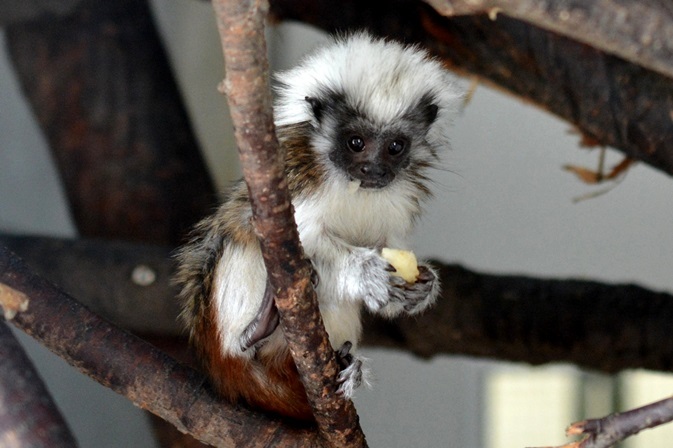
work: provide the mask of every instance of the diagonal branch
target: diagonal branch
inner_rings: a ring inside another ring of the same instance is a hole
[[[424,0],[445,16],[488,13],[493,20],[499,13],[566,36],[650,69],[658,71],[673,78],[673,9],[667,0],[641,0],[636,2],[620,0],[584,0],[580,2],[569,0],[547,1],[543,0]]]
[[[177,244],[192,225],[211,209],[215,194],[179,91],[153,20],[148,0],[80,0],[69,15],[60,16],[46,15],[26,23],[17,23],[6,28],[8,51],[22,89],[40,125],[60,174],[78,234],[90,237],[113,238],[161,244]]]
[[[275,302],[280,315],[280,322],[316,419],[320,433],[328,446],[366,446],[352,402],[336,394],[336,380],[339,369],[319,312],[316,295],[311,284],[311,266],[303,255],[284,172],[283,154],[275,137],[264,33],[264,22],[267,18],[268,6],[266,0],[214,0],[214,5],[227,70],[222,92],[227,94],[244,175],[251,198],[255,230],[259,238],[270,284],[275,292]]]
[[[27,310],[17,313],[11,322],[56,354],[96,381],[131,400],[134,404],[155,414],[168,421],[179,429],[209,444],[226,447],[312,447],[318,444],[318,436],[315,431],[287,426],[282,422],[220,400],[208,386],[202,374],[179,363],[140,339],[123,331],[91,312],[47,281],[33,273],[19,258],[4,247],[0,247],[0,283],[27,296],[30,300]],[[0,298],[0,307],[4,307],[4,293]]]

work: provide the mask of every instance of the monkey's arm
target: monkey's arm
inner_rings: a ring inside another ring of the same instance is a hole
[[[344,240],[333,235],[323,235],[318,244],[313,245],[307,244],[309,252],[320,278],[321,296],[335,300],[361,301],[372,311],[391,317],[404,312],[413,314],[433,303],[438,293],[438,284],[436,275],[428,265],[419,264],[419,277],[415,284],[406,283],[403,279],[391,274],[394,270],[386,259],[382,257],[379,249],[371,247],[360,247],[349,244]]]

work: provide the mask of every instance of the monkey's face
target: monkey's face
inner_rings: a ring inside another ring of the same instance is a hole
[[[367,116],[359,107],[349,104],[342,95],[334,94],[326,102],[311,98],[306,98],[318,122],[317,135],[326,145],[328,158],[338,170],[345,174],[348,180],[360,181],[360,187],[368,189],[380,189],[389,185],[412,163],[412,159],[422,157],[424,152],[420,147],[426,145],[425,138],[430,126],[436,118],[438,108],[427,98],[423,98],[418,104],[391,120],[379,122]]]
[[[350,129],[346,128],[337,133],[335,145],[329,155],[330,160],[339,168],[345,172],[350,180],[359,180],[361,188],[383,188],[392,182],[400,171],[409,166],[411,139],[403,132],[387,132],[379,134],[361,129]]]

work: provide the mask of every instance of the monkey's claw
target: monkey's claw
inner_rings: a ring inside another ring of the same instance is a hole
[[[348,398],[352,397],[356,388],[360,387],[363,384],[368,387],[370,383],[369,378],[369,370],[364,364],[366,359],[353,356],[350,352],[352,345],[351,341],[346,341],[335,353],[339,366],[341,370],[337,378],[338,386],[337,393]]]

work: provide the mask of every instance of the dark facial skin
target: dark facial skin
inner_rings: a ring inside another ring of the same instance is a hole
[[[376,125],[355,108],[349,106],[342,95],[332,93],[327,95],[325,100],[307,97],[306,99],[319,123],[329,119],[334,123],[337,130],[332,150],[329,154],[329,159],[346,173],[351,180],[359,180],[361,188],[381,189],[389,185],[402,170],[409,166],[415,140],[422,140],[437,114],[437,108],[429,98],[422,98],[417,105],[394,123]]]
[[[335,148],[330,154],[330,160],[347,173],[351,180],[360,180],[360,188],[382,188],[388,185],[402,169],[409,165],[409,158],[411,142],[407,136],[399,132],[391,132],[379,134],[365,130],[354,130],[344,129],[337,137]]]

